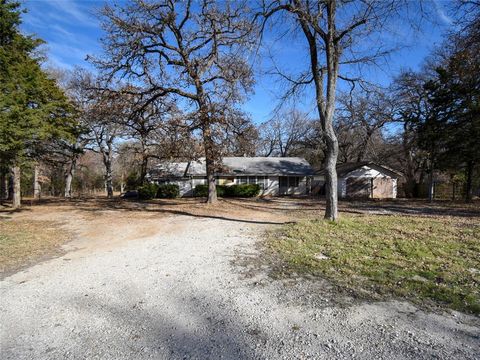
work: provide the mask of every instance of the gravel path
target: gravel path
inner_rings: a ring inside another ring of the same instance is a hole
[[[75,243],[69,245],[70,251],[63,256],[37,265],[7,278],[0,283],[1,359],[10,359],[311,359],[351,359],[474,359],[480,352],[479,319],[459,314],[441,315],[423,312],[406,303],[392,302],[353,304],[347,307],[337,305],[323,293],[326,285],[321,283],[272,281],[261,271],[252,277],[244,277],[241,263],[234,261],[238,256],[256,256],[255,237],[265,226],[238,222],[177,215],[159,219],[156,230],[139,239],[121,242],[93,250],[85,246],[85,238],[81,250],[75,250]],[[122,234],[120,225],[115,233]]]

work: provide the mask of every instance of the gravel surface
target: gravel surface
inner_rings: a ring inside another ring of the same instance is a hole
[[[129,224],[117,225],[111,223],[108,232],[97,229],[105,238],[129,234],[128,240],[115,242],[107,246],[88,246],[97,231],[91,229],[89,237],[80,232],[78,241],[68,244],[66,255],[42,263],[6,278],[0,284],[1,359],[316,359],[474,359],[480,352],[480,323],[478,318],[456,313],[442,315],[424,312],[405,302],[352,303],[346,307],[333,300],[327,285],[319,281],[283,281],[268,279],[266,270],[245,276],[245,265],[235,259],[259,255],[255,244],[265,225],[179,215],[156,219],[155,227],[136,240]]]

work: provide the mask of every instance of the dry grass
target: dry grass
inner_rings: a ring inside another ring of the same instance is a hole
[[[382,298],[391,296],[405,298],[418,303],[442,305],[453,309],[480,314],[480,224],[477,218],[363,215],[363,216],[344,215],[341,221],[337,223],[322,221],[302,221],[296,224],[286,225],[270,234],[267,243],[269,249],[280,257],[283,266],[277,275],[307,274],[327,278],[340,287],[345,287],[362,297]]]
[[[0,222],[0,277],[5,275],[56,253],[60,253],[59,246],[68,240],[68,235],[59,229],[59,224],[52,221],[37,221],[2,219]]]

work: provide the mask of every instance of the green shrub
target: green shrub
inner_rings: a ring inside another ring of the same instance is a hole
[[[261,189],[259,184],[239,184],[238,185],[234,185],[227,187],[226,186],[225,196],[228,197],[255,197],[259,195]]]
[[[222,197],[254,197],[259,195],[261,189],[259,184],[239,184],[237,185],[227,186],[217,185],[217,196]],[[208,185],[197,185],[194,190],[194,196],[199,197],[208,197]]]
[[[208,195],[208,185],[197,185],[194,190],[194,196],[197,197],[207,197]],[[222,185],[217,185],[216,188],[217,196],[221,197],[225,197],[227,187]]]
[[[137,172],[133,171],[129,173],[125,180],[125,189],[128,190],[133,190],[137,189],[137,187],[141,185]]]
[[[155,197],[157,193],[158,189],[158,185],[150,183],[149,183],[142,186],[138,187],[138,195],[140,199],[151,199]]]
[[[174,198],[179,197],[180,193],[178,184],[164,184],[159,186],[158,185],[158,189],[156,195],[157,198]]]
[[[221,197],[225,197],[226,195],[227,187],[222,185],[217,185],[216,188],[217,196]]]

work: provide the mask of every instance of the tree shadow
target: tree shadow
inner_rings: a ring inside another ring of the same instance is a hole
[[[99,353],[108,353],[112,348],[123,357],[142,358],[197,359],[248,359],[255,358],[255,345],[261,336],[258,330],[242,322],[239,316],[234,318],[231,303],[220,298],[216,295],[197,292],[192,294],[191,289],[176,288],[163,297],[163,302],[159,303],[157,297],[147,297],[130,286],[126,285],[112,298],[100,297],[93,292],[69,299],[66,308],[74,307],[86,319],[103,319],[101,327],[88,326],[82,327],[81,341],[88,347],[93,339],[97,344]]]
[[[272,200],[270,199],[260,198],[253,201],[241,201],[237,200],[223,199],[223,202],[236,206],[248,209],[262,211],[292,212],[299,211],[297,212],[306,211],[320,211],[324,209],[323,204],[316,203],[312,202],[307,202],[308,199],[291,198],[286,201],[285,200],[281,201]]]
[[[78,207],[79,210],[90,212],[101,212],[107,210],[112,210],[129,211],[133,212],[140,211],[148,213],[155,213],[171,215],[180,215],[193,217],[198,218],[216,219],[225,221],[245,223],[251,224],[268,225],[280,225],[292,223],[294,222],[290,221],[271,221],[255,220],[247,219],[236,217],[230,217],[218,215],[210,214],[200,214],[184,210],[178,210],[166,208],[152,208],[154,207],[133,208],[129,206],[122,206],[120,203],[115,205],[110,205],[102,208],[84,207]]]
[[[342,209],[342,211],[351,212],[356,210],[362,213],[367,212],[380,215],[391,215],[400,214],[404,215],[439,216],[470,217],[480,217],[480,206],[476,208],[475,207],[457,206],[448,202],[444,202],[430,203],[417,201],[407,202],[399,202],[393,201],[380,203],[373,201],[366,201],[358,202],[353,201],[348,203],[347,209]]]

